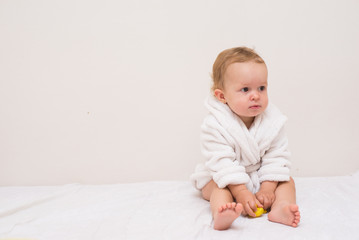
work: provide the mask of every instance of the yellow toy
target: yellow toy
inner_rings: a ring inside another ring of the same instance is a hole
[[[257,206],[257,210],[253,213],[255,213],[256,217],[259,217],[263,214],[268,212],[262,208],[258,208]]]

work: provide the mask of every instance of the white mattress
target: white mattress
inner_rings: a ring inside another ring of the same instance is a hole
[[[234,223],[231,229],[224,231],[213,230],[211,213],[208,202],[202,199],[199,192],[193,188],[189,182],[179,181],[148,182],[132,184],[98,185],[89,185],[73,184],[61,186],[19,187],[0,187],[0,239],[36,239],[40,240],[111,239],[233,239],[292,239],[359,239],[359,209],[358,205],[359,197],[359,172],[350,176],[310,178],[295,178],[297,186],[297,202],[300,207],[302,219],[298,229],[270,222],[264,216],[253,219],[245,217],[239,217]]]

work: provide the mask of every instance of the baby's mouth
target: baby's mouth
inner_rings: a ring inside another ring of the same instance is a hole
[[[259,105],[253,105],[248,108],[253,109],[255,109],[253,110],[258,109],[262,107]]]

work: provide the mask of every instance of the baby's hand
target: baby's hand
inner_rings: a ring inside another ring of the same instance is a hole
[[[253,217],[257,217],[256,216],[254,212],[257,210],[257,206],[263,208],[263,205],[258,201],[256,197],[253,193],[246,189],[239,192],[235,197],[237,201],[238,202],[242,204],[244,209],[244,213],[245,213]]]
[[[255,195],[258,200],[263,206],[264,209],[266,209],[270,208],[275,200],[275,195],[274,191],[270,190],[261,189]]]

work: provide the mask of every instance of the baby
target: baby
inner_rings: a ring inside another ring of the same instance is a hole
[[[297,227],[300,220],[300,214],[296,201],[295,184],[289,173],[290,164],[289,160],[288,141],[284,131],[284,125],[287,119],[275,106],[268,102],[267,87],[267,68],[265,62],[254,50],[244,47],[239,47],[225,50],[219,54],[213,66],[213,95],[207,99],[206,103],[209,113],[204,120],[201,130],[202,151],[206,162],[197,166],[195,173],[190,177],[197,189],[201,190],[203,198],[209,201],[214,221],[214,229],[219,230],[228,229],[236,218],[242,214],[255,217],[255,210],[259,207],[269,210],[268,220],[295,227]]]

